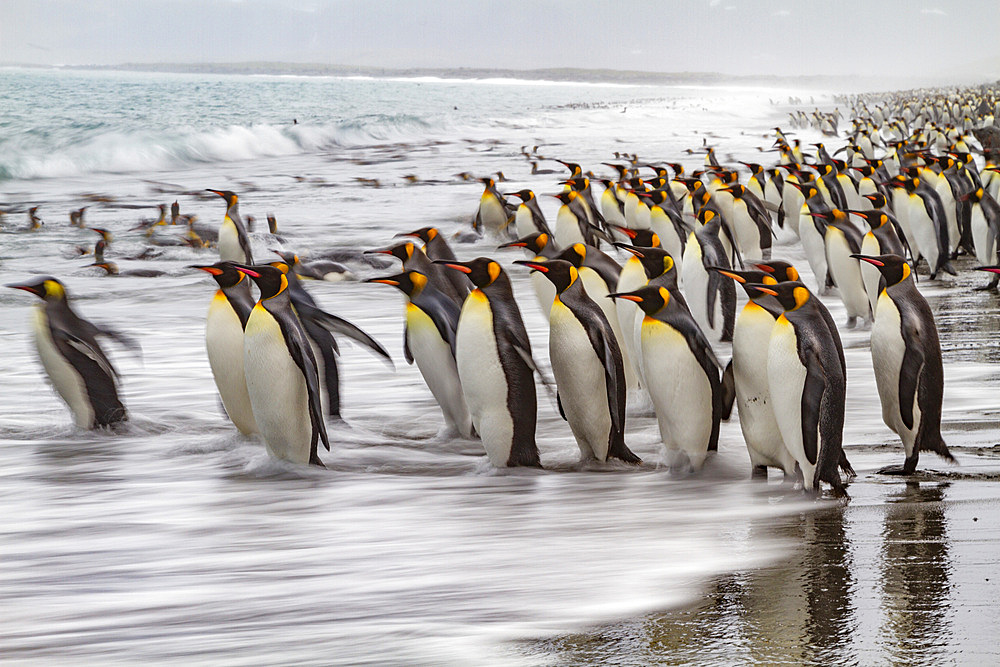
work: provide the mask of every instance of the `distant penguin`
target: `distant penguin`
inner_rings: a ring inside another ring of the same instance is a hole
[[[453,301],[433,286],[425,275],[416,271],[409,271],[400,274],[370,279],[365,282],[386,284],[397,287],[407,298],[404,335],[404,355],[408,363],[415,362],[431,392],[440,406],[449,427],[464,437],[469,438],[474,436],[472,420],[462,389],[455,357],[456,333],[460,311]]]
[[[846,394],[846,377],[834,338],[827,323],[816,306],[817,300],[801,282],[783,282],[772,286],[754,285],[759,291],[777,298],[783,309],[771,333],[768,356],[768,381],[776,419],[786,447],[796,460],[803,475],[803,486],[806,491],[819,491],[821,480],[830,484],[838,496],[846,493],[837,467],[843,457],[842,444]]]
[[[481,257],[469,262],[438,262],[467,275],[475,286],[462,307],[456,334],[456,358],[459,376],[472,419],[491,463],[494,467],[525,466],[541,467],[535,437],[537,414],[537,399],[534,381],[535,364],[531,356],[530,342],[514,297],[509,278],[497,262]]]
[[[249,265],[253,264],[252,250],[247,232],[239,213],[238,202],[238,197],[233,191],[223,191],[208,189],[226,201],[227,207],[224,219],[219,230],[218,243],[220,261],[227,261]],[[164,211],[161,210],[161,218]]]
[[[248,279],[229,262],[219,262],[212,265],[194,265],[190,267],[207,272],[213,277],[219,287],[209,307],[206,322],[206,349],[213,376],[226,413],[239,431],[245,435],[251,435],[258,432],[246,383],[243,346],[244,329],[254,306],[254,302],[248,291],[237,287],[240,282]]]
[[[301,464],[323,465],[318,456],[318,442],[329,451],[329,442],[323,415],[319,376],[316,360],[303,328],[289,298],[287,276],[275,267],[235,265],[236,269],[252,278],[260,290],[260,299],[251,311],[244,333],[244,364],[248,391],[256,422],[269,454],[275,458]]]
[[[519,261],[515,262],[542,273],[555,285],[557,294],[551,306],[549,344],[550,360],[558,388],[559,411],[569,424],[584,459],[596,459],[600,461],[615,458],[631,463],[642,462],[624,442],[626,395],[624,364],[618,341],[605,314],[588,294],[576,267],[564,260],[555,259],[544,262]]]
[[[720,240],[721,217],[712,210],[703,210],[698,214],[703,226],[690,234],[681,265],[681,281],[686,300],[696,321],[709,339],[728,341],[732,339],[735,316],[736,296],[734,283],[713,271],[708,267],[731,268],[730,262]]]
[[[668,288],[650,285],[628,293],[614,293],[612,298],[629,300],[638,304],[645,314],[641,327],[641,336],[643,375],[657,416],[661,438],[673,468],[701,469],[709,451],[717,451],[720,421],[728,416],[721,384],[721,368],[709,342],[687,309],[678,304]]]
[[[920,451],[932,451],[953,462],[954,458],[944,442],[940,431],[943,396],[943,366],[937,328],[929,306],[914,284],[909,265],[899,255],[883,255],[876,257],[857,255],[858,259],[878,267],[885,280],[885,286],[881,291],[871,336],[871,351],[877,386],[882,406],[883,422],[901,437],[906,456],[903,466],[884,468],[879,473],[911,475],[916,469]]]
[[[496,187],[496,183],[493,178],[486,177],[478,179],[484,186],[484,190],[481,196],[478,210],[473,225],[474,229],[481,234],[488,233],[496,237],[509,236],[508,223],[510,216],[507,209],[507,203]]]
[[[123,337],[108,330],[99,328],[76,314],[69,304],[64,284],[52,277],[43,277],[27,283],[6,285],[11,288],[29,292],[42,299],[35,312],[34,326],[35,342],[43,368],[54,388],[73,413],[74,421],[79,428],[90,429],[114,426],[128,420],[126,409],[119,398],[117,382],[118,374],[97,341],[97,335],[106,335],[127,342]]]
[[[776,320],[784,310],[772,297],[757,290],[752,284],[777,284],[772,276],[762,271],[729,271],[720,269],[719,273],[740,283],[750,298],[736,320],[733,341],[733,367],[736,401],[741,428],[751,461],[752,476],[766,479],[768,467],[779,468],[787,477],[795,475],[796,461],[784,443],[775,415],[768,378],[768,358],[770,339]]]

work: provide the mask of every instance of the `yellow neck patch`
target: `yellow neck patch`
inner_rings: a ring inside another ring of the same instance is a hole
[[[414,271],[409,273],[410,280],[413,285],[413,290],[411,296],[416,296],[423,290],[427,283],[428,279],[424,274]]]
[[[46,297],[50,296],[61,300],[65,295],[65,291],[63,287],[59,282],[52,280],[46,280],[43,284],[46,293]]]
[[[575,283],[579,277],[579,273],[576,267],[570,266],[569,270],[570,280],[569,284],[567,288]]]
[[[499,276],[502,270],[499,264],[495,262],[490,262],[487,268],[490,279],[490,284],[496,280]]]
[[[669,290],[666,288],[661,286],[658,291],[660,295],[663,300],[665,306],[670,302],[671,296]]]
[[[795,307],[791,310],[796,310],[802,307],[810,298],[810,294],[807,288],[803,287],[796,287],[793,291],[793,295],[795,302]]]

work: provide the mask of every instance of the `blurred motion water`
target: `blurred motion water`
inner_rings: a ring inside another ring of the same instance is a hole
[[[258,443],[240,438],[221,412],[204,350],[204,317],[215,283],[186,265],[214,261],[215,251],[180,246],[178,228],[157,228],[157,256],[136,259],[149,245],[135,223],[173,201],[208,227],[220,223],[225,205],[205,187],[238,191],[244,216],[276,213],[282,241],[257,230],[252,237],[260,261],[279,245],[312,257],[332,253],[362,279],[387,272],[361,259],[360,250],[384,246],[394,234],[433,224],[449,235],[468,229],[482,186],[453,176],[504,171],[503,191],[557,192],[559,175],[531,176],[521,145],[595,168],[618,150],[696,165],[702,158],[682,153],[708,140],[725,159],[758,159],[769,128],[782,121],[787,91],[520,83],[172,75],[4,70],[0,89],[11,110],[0,121],[0,209],[7,211],[0,249],[0,283],[40,273],[61,277],[82,316],[121,329],[142,341],[141,359],[109,344],[132,420],[122,435],[76,431],[68,412],[44,381],[29,332],[31,297],[9,290],[0,291],[0,505],[0,600],[0,654],[14,662],[289,664],[430,664],[657,661],[677,650],[694,662],[725,661],[753,640],[717,640],[730,627],[770,640],[789,636],[785,614],[794,619],[795,652],[755,654],[754,662],[842,659],[824,644],[862,626],[850,597],[863,589],[885,604],[880,661],[902,645],[932,647],[938,601],[950,599],[949,529],[939,515],[892,509],[893,494],[910,487],[865,483],[870,470],[903,457],[897,441],[881,422],[865,332],[847,332],[849,456],[865,451],[848,509],[805,498],[782,484],[752,484],[737,420],[723,425],[719,455],[697,479],[672,476],[662,467],[655,419],[633,409],[626,438],[645,465],[579,465],[577,445],[546,394],[540,388],[538,442],[545,471],[493,471],[477,442],[452,438],[416,369],[402,362],[402,305],[395,290],[353,282],[308,284],[320,304],[364,328],[389,348],[397,371],[345,343],[341,357],[344,424],[331,424],[327,471],[288,466],[271,461]],[[922,284],[940,321],[946,366],[945,437],[967,472],[978,448],[997,441],[995,388],[996,297],[968,289],[981,277],[962,274],[951,287]],[[455,244],[459,258],[494,255],[509,268],[537,359],[547,367],[547,329],[523,270],[486,240]],[[126,267],[155,267],[167,273],[160,278],[104,277],[74,247],[92,245],[97,235],[68,225],[68,211],[89,203],[86,224],[113,231],[109,257]],[[628,641],[581,652],[557,639],[540,645],[510,639],[558,636],[625,617],[613,634],[638,642],[650,632],[660,637],[647,654]],[[696,628],[676,629],[676,617],[643,614],[695,604],[706,585],[719,586],[720,607],[693,612]],[[913,600],[930,601],[929,616],[908,626],[892,619]],[[19,232],[34,204],[46,224],[37,233]],[[892,564],[914,558],[928,561],[916,578]],[[733,577],[749,570],[763,574],[737,595]],[[835,298],[827,301],[838,323],[847,319]],[[542,197],[545,211],[554,220],[556,200]],[[912,536],[937,544],[914,552]],[[921,465],[943,468],[930,455]]]

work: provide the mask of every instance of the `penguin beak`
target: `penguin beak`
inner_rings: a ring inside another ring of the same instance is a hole
[[[527,243],[520,241],[514,241],[502,244],[497,247],[499,249],[514,247],[523,247],[521,248],[527,247]]]
[[[994,273],[996,274],[1000,274],[1000,266],[982,266],[974,268],[977,270]]]
[[[262,277],[260,273],[248,267],[240,265],[234,265],[234,268],[238,271],[252,278],[257,278]]]
[[[400,282],[394,279],[386,277],[387,278],[371,278],[364,281],[366,283],[379,283],[388,285],[393,286],[399,286]]]
[[[4,287],[25,291],[40,297],[42,297],[45,295],[38,289],[40,288],[27,285],[13,284],[9,284]]]
[[[882,267],[886,265],[881,261],[873,257],[857,254],[852,254],[851,257],[857,259],[867,262],[872,265],[878,267]]]
[[[641,259],[645,257],[638,249],[633,246],[627,244],[615,242],[613,245],[628,252]]]
[[[399,237],[408,237],[419,238],[419,234],[415,232],[408,232],[406,233],[398,233],[394,235],[394,238]]]
[[[549,268],[544,265],[545,264],[523,260],[519,260],[514,262],[516,264],[526,266],[532,269],[532,270],[539,271],[543,273],[549,273]]]
[[[617,299],[622,299],[630,301],[637,303],[643,303],[643,298],[639,296],[634,294],[624,293],[611,293],[607,294],[608,298]]]
[[[730,278],[742,284],[746,284],[747,280],[741,276],[737,274],[720,268],[714,267],[709,267],[713,270],[722,275]]]
[[[434,263],[437,264],[441,264],[451,269],[459,271],[466,274],[471,274],[472,270],[471,268],[462,264],[450,262],[446,260],[435,260]]]
[[[774,273],[775,269],[768,264],[758,263],[752,263],[752,265],[759,270],[763,271],[767,273]]]
[[[778,293],[774,290],[763,286],[755,286],[755,289],[760,292],[766,294],[777,297]]]
[[[632,239],[636,238],[637,232],[629,228],[617,225],[610,225],[616,230],[622,233]]]
[[[363,254],[379,254],[392,255],[392,251],[389,249],[377,249],[373,250],[367,250],[363,251]]]
[[[224,272],[218,268],[213,266],[197,265],[190,265],[186,268],[198,269],[206,272],[214,276],[220,275]]]

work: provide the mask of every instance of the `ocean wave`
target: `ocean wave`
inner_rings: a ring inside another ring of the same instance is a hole
[[[174,129],[158,131],[138,130],[79,129],[72,135],[58,140],[21,135],[17,140],[0,141],[0,180],[69,177],[92,172],[125,173],[174,169],[193,164],[247,160],[255,158],[285,156],[341,148],[356,148],[378,143],[421,140],[444,126],[436,127],[426,120],[412,115],[371,114],[325,125],[296,124],[279,126],[270,124],[233,125],[208,129]]]

